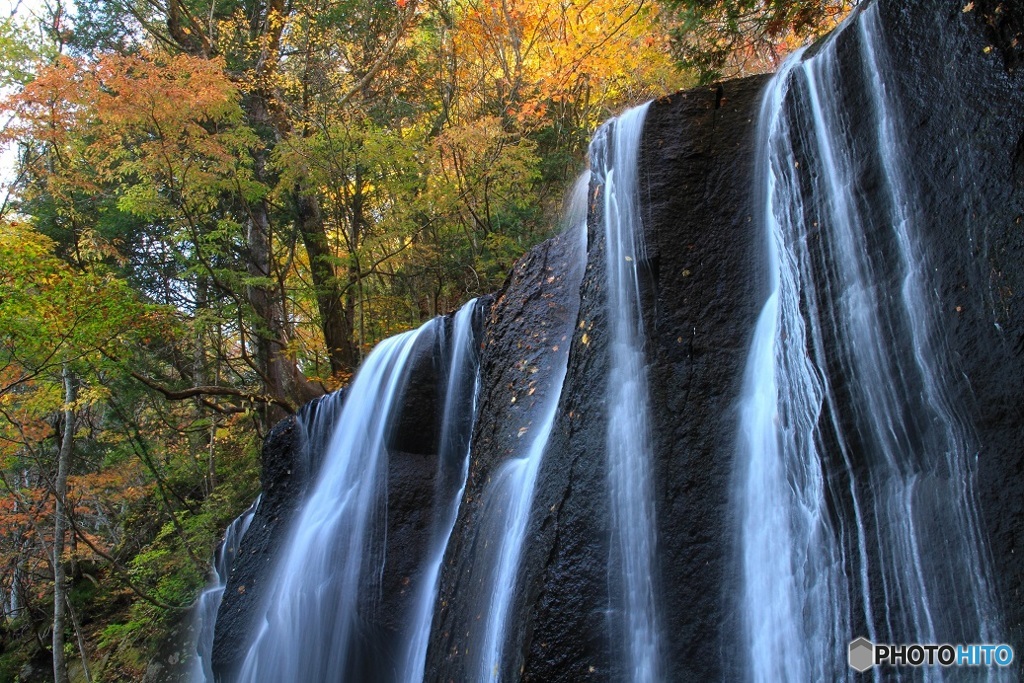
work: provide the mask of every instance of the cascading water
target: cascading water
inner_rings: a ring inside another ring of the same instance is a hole
[[[415,330],[382,341],[363,363],[350,388],[314,485],[292,525],[292,532],[270,583],[273,587],[238,677],[239,681],[329,681],[361,679],[367,649],[374,646],[362,632],[364,603],[375,595],[382,565],[381,520],[386,499],[387,439],[393,411],[399,406],[408,367],[418,341],[435,330],[436,319]]]
[[[741,521],[742,609],[750,677],[757,681],[834,680],[853,676],[845,657],[847,643],[858,635],[889,643],[994,642],[1000,620],[993,599],[974,495],[972,436],[951,400],[946,378],[952,376],[934,320],[937,307],[917,233],[923,229],[892,98],[884,77],[891,70],[878,26],[877,5],[853,17],[842,29],[859,47],[861,74],[841,75],[833,37],[811,57],[796,54],[773,80],[764,97],[759,128],[761,216],[767,236],[770,293],[759,318],[748,358],[740,409],[738,500]],[[858,83],[873,114],[873,130],[850,130],[847,110]],[[942,680],[941,667],[916,669],[909,677]],[[869,192],[858,185],[866,180],[875,184]]]
[[[473,299],[454,316],[450,338],[446,337],[444,320],[435,319],[415,330],[381,342],[366,360],[349,388],[324,398],[298,416],[305,456],[297,462],[299,480],[311,479],[305,502],[292,524],[292,532],[271,578],[272,591],[264,606],[237,681],[296,680],[354,680],[385,675],[403,680],[422,680],[424,659],[437,587],[438,572],[465,483],[475,403],[478,361],[474,322],[479,307]],[[394,652],[375,639],[371,627],[374,596],[379,593],[383,569],[389,439],[398,412],[402,410],[406,380],[419,347],[436,341],[447,370],[437,467],[435,515],[421,574],[414,583],[406,630]]]
[[[454,318],[449,351],[450,364],[446,387],[439,455],[439,474],[434,498],[447,503],[438,506],[431,534],[430,549],[419,587],[414,598],[413,613],[407,638],[399,680],[409,683],[423,682],[425,660],[437,593],[440,568],[456,521],[467,478],[470,453],[470,439],[475,416],[479,377],[477,345],[474,330],[474,318],[477,311],[476,298],[463,306]]]
[[[557,354],[551,365],[551,376],[538,376],[536,382],[538,402],[533,408],[534,419],[527,432],[532,437],[525,452],[506,461],[494,476],[484,493],[485,503],[481,517],[479,536],[482,541],[472,569],[476,591],[471,600],[481,610],[479,620],[474,624],[466,654],[469,663],[465,669],[474,681],[495,681],[508,678],[509,662],[505,654],[518,646],[509,642],[509,616],[520,588],[518,579],[538,474],[556,415],[568,365],[569,345],[556,343],[551,353]],[[571,335],[577,317],[579,287],[586,264],[586,201],[589,173],[577,183],[566,217],[568,234],[574,242],[568,272],[563,274],[572,297],[565,315],[566,329],[551,329],[552,340]]]
[[[638,159],[641,133],[649,104],[631,109],[601,128],[591,144],[590,154],[597,182],[604,185],[603,227],[605,232],[611,355],[608,382],[608,480],[611,499],[612,558],[610,574],[621,590],[621,598],[612,613],[621,612],[621,618],[613,617],[612,631],[622,635],[628,681],[656,681],[662,678],[659,617],[657,612],[656,565],[656,526],[651,469],[653,454],[638,265],[645,261],[643,230],[639,212]]]
[[[263,497],[261,493],[252,505],[230,524],[214,555],[212,575],[208,586],[200,595],[193,609],[193,632],[196,638],[194,649],[196,653],[189,670],[188,679],[191,683],[211,683],[216,679],[211,666],[217,616],[234,561],[246,532],[251,524]],[[298,471],[294,473],[298,480],[305,481],[310,478],[310,473],[318,468],[329,442],[346,394],[345,390],[338,390],[304,406],[295,416],[296,425],[299,430],[301,451],[292,464]]]
[[[217,613],[239,545],[249,527],[260,501],[259,496],[254,503],[228,526],[222,541],[215,554],[211,577],[207,587],[200,595],[196,602],[193,613],[193,630],[196,636],[195,653],[188,677],[189,683],[202,683],[215,680],[211,667],[211,657]]]
[[[759,151],[766,204],[762,218],[768,227],[770,294],[757,322],[747,366],[740,412],[739,460],[747,469],[740,496],[743,540],[744,614],[748,649],[755,681],[826,680],[837,668],[842,650],[835,647],[849,627],[841,550],[828,518],[821,470],[824,457],[814,433],[821,415],[824,392],[823,379],[808,355],[809,335],[800,312],[801,277],[811,277],[803,254],[789,253],[778,215],[790,211],[791,201],[780,175],[791,175],[792,155],[787,134],[777,131],[790,73],[798,65],[799,54],[787,63],[767,90],[761,114]],[[808,306],[816,303],[814,289],[807,290]],[[803,217],[798,212],[793,218],[799,224]]]

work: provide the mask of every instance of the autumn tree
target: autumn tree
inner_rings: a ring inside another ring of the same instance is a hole
[[[546,174],[565,183],[567,170],[581,158],[593,129],[625,104],[636,104],[679,88],[687,82],[673,67],[665,49],[667,37],[657,31],[658,5],[648,1],[599,0],[586,3],[565,3],[552,1],[522,2],[515,0],[474,0],[456,5],[452,10],[459,17],[452,35],[452,52],[458,56],[453,83],[460,93],[457,120],[471,120],[481,115],[501,117],[505,129],[529,132],[539,143]]]
[[[660,0],[667,10],[665,19],[672,24],[673,50],[683,68],[695,70],[701,82],[707,83],[724,77],[773,70],[784,55],[809,39],[823,35],[832,29],[858,4],[858,0],[680,0]]]
[[[4,476],[4,485],[23,509],[52,509],[51,533],[42,533],[40,520],[35,518],[35,536],[52,574],[53,590],[52,648],[54,681],[67,681],[67,668],[64,657],[64,638],[69,605],[65,569],[67,532],[69,528],[68,479],[74,466],[76,413],[79,408],[79,378],[95,378],[111,349],[128,341],[139,314],[133,295],[114,278],[93,273],[78,274],[54,255],[52,241],[25,224],[6,222],[0,224],[0,333],[0,433],[0,455],[5,456],[5,470],[14,461],[28,459],[42,475],[45,496],[33,502]],[[94,379],[82,398],[88,403],[103,395],[100,381]],[[45,423],[48,416],[55,416],[52,429]],[[50,436],[56,441],[52,447],[46,446]]]

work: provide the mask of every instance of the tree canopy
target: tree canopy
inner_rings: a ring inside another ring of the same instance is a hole
[[[695,72],[700,82],[705,83],[746,72],[772,70],[779,60],[794,48],[831,30],[857,5],[859,0],[663,0],[675,23],[671,28],[674,53],[682,66]]]

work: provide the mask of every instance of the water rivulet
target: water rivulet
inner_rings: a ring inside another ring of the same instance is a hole
[[[195,654],[188,676],[189,683],[199,683],[213,679],[211,664],[212,649],[217,613],[231,570],[234,559],[239,549],[241,541],[249,527],[259,503],[259,498],[230,524],[215,554],[210,579],[207,586],[197,599],[192,618],[196,641],[194,645]]]
[[[645,356],[639,269],[646,260],[640,209],[638,159],[641,134],[647,109],[646,105],[630,110],[602,127],[591,144],[590,155],[598,182],[603,183],[603,222],[605,242],[610,350],[607,402],[607,462],[612,558],[609,569],[611,590],[610,629],[622,644],[625,679],[642,682],[662,680],[658,608],[658,584],[656,577],[656,528],[653,490],[650,403]]]

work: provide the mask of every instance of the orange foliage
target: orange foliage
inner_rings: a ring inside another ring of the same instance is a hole
[[[668,36],[659,36],[654,8],[629,0],[597,0],[579,5],[552,0],[475,0],[466,9],[455,30],[455,51],[460,57],[464,98],[478,101],[479,109],[486,109],[489,101],[502,104],[502,114],[511,115],[524,125],[544,115],[548,102],[584,106],[597,105],[588,124],[595,125],[606,113],[600,107],[619,106],[662,94],[680,84],[665,50]]]
[[[67,197],[71,191],[102,193],[106,184],[121,183],[121,209],[145,215],[169,214],[168,203],[180,202],[206,209],[211,192],[235,177],[246,135],[235,125],[241,120],[237,91],[225,74],[222,60],[181,55],[169,56],[144,53],[128,55],[104,54],[94,61],[63,56],[54,64],[41,68],[36,79],[3,102],[3,109],[17,116],[0,137],[0,144],[29,139],[48,147],[49,154],[40,156],[39,163],[49,163],[48,171],[36,174],[47,179],[47,190],[58,197]]]

